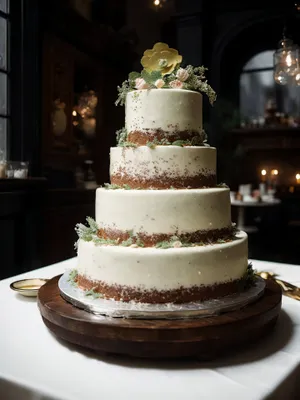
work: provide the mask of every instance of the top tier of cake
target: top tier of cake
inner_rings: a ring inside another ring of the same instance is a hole
[[[202,96],[199,92],[181,89],[170,89],[151,89],[135,90],[128,93],[126,97],[126,121],[125,128],[126,136],[124,140],[129,145],[111,148],[110,159],[110,173],[111,183],[120,186],[126,185],[133,189],[144,189],[193,188],[212,187],[216,186],[216,148],[205,146],[205,134],[202,128]]]
[[[127,133],[127,140],[138,145],[144,145],[150,142],[158,144],[170,144],[177,140],[191,140],[202,134],[202,94],[193,91],[181,89],[154,89],[152,90],[136,90],[128,93],[126,100],[126,121],[125,125]]]

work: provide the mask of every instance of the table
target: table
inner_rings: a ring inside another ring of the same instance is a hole
[[[254,202],[256,201],[251,202],[234,200],[231,200],[231,205],[233,206],[237,206],[238,208],[238,213],[237,228],[248,233],[253,233],[258,231],[257,227],[253,226],[249,226],[245,225],[245,207],[272,207],[277,206],[281,204],[281,200],[277,199],[273,199],[272,201],[266,201]]]
[[[191,400],[207,399],[212,400],[226,399],[247,400],[273,399],[284,400],[299,399],[300,385],[300,303],[290,298],[283,297],[283,310],[273,334],[251,348],[236,355],[211,362],[184,361],[172,362],[160,362],[141,360],[132,360],[109,355],[102,359],[91,352],[82,351],[59,340],[47,330],[41,319],[35,299],[24,298],[9,289],[9,285],[12,281],[25,277],[33,277],[50,278],[75,266],[75,258],[18,276],[0,281],[1,320],[0,339],[0,399],[7,400],[128,400],[177,400],[185,398]],[[300,285],[300,266],[254,261],[253,266],[258,270],[276,271],[284,279]]]

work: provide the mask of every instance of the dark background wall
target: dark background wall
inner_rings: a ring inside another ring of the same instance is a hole
[[[139,61],[144,50],[151,47],[157,41],[164,41],[177,48],[184,57],[185,62],[196,65],[203,64],[208,67],[207,78],[218,94],[218,98],[232,102],[237,108],[239,101],[239,77],[243,66],[254,54],[267,49],[275,49],[281,37],[285,18],[295,41],[300,41],[294,2],[285,2],[278,6],[266,1],[168,0],[158,11],[151,0],[110,0],[92,1],[90,10],[85,9],[85,2],[66,0],[43,3],[36,0],[11,2],[11,97],[12,123],[10,135],[10,159],[15,160],[28,160],[30,164],[30,175],[35,178],[27,182],[16,182],[12,185],[4,181],[0,181],[0,231],[3,237],[0,241],[4,258],[0,273],[0,278],[61,260],[74,255],[73,244],[76,239],[74,228],[76,222],[83,222],[86,215],[94,216],[94,191],[76,188],[73,177],[76,166],[83,161],[74,150],[72,128],[68,131],[66,152],[52,150],[49,120],[55,94],[66,97],[71,103],[76,84],[73,78],[78,71],[86,71],[99,93],[101,117],[92,149],[98,185],[108,181],[109,148],[115,144],[115,132],[124,122],[124,109],[113,106],[116,95],[116,86],[122,82],[130,71],[139,67]],[[218,107],[211,108],[205,101],[204,108],[204,119],[211,144],[218,146],[220,161],[220,180],[230,157],[222,122],[218,113]],[[55,75],[57,70],[63,71],[64,77],[54,90]]]

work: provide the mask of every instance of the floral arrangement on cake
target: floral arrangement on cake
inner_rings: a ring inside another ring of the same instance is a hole
[[[143,69],[141,72],[131,72],[127,80],[124,81],[121,87],[118,87],[118,97],[116,101],[116,105],[124,105],[126,100],[127,93],[134,90],[153,89],[184,89],[204,93],[208,96],[209,101],[212,105],[216,99],[216,93],[207,82],[205,75],[206,68],[202,66],[196,67],[189,65],[184,68],[181,66],[182,62],[182,57],[176,49],[171,48],[165,43],[158,42],[154,45],[153,49],[149,49],[144,52],[141,62]]]

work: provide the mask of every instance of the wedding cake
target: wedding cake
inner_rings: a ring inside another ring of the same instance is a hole
[[[163,43],[158,43],[150,50],[146,50],[141,61],[143,68],[142,73],[132,72],[119,89],[118,103],[125,104],[125,128],[117,132],[118,146],[110,149],[110,183],[96,190],[96,219],[87,218],[88,225],[78,224],[76,229],[79,236],[77,244],[78,262],[75,279],[80,288],[95,296],[127,302],[159,303],[200,301],[223,296],[243,290],[253,273],[248,264],[247,234],[237,231],[231,221],[230,191],[226,185],[217,185],[216,172],[216,148],[208,146],[202,124],[202,93],[207,94],[211,104],[215,101],[216,95],[205,79],[205,67],[181,66],[182,58],[176,50]]]

